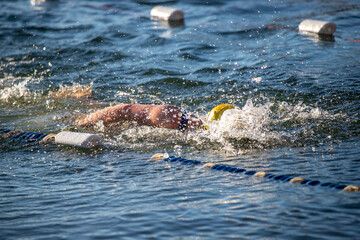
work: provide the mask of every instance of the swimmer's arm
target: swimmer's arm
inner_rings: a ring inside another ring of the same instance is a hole
[[[82,127],[87,126],[91,126],[101,121],[105,124],[111,123],[114,122],[119,121],[121,116],[123,115],[119,114],[119,113],[121,106],[122,105],[118,105],[113,107],[108,107],[80,117],[75,122],[77,126],[81,126]]]
[[[130,107],[132,114],[132,118],[140,125],[152,126],[161,128],[176,129],[178,128],[182,118],[183,114],[184,113],[182,109],[176,106],[172,105],[131,105]],[[188,120],[188,125],[187,123],[186,129],[197,129],[203,127],[203,122],[199,119],[192,115],[187,116]]]
[[[79,126],[90,126],[95,124],[101,120],[104,124],[108,124],[120,121],[134,121],[141,125],[149,126],[172,129],[177,129],[180,123],[183,112],[179,107],[170,105],[150,105],[128,104],[121,104],[112,107],[108,107],[104,109],[100,110],[88,115],[82,117],[77,120],[76,124]],[[203,125],[201,120],[191,116],[189,120],[187,128],[194,129],[201,127]]]

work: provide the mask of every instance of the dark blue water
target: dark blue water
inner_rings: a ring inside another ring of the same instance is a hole
[[[360,3],[356,0],[326,1],[273,0],[269,1],[109,1],[0,1],[0,127],[53,134],[62,130],[78,130],[73,124],[75,116],[116,103],[172,104],[180,106],[204,119],[208,111],[220,103],[233,103],[238,109],[226,112],[220,122],[210,124],[210,130],[185,133],[170,130],[131,126],[99,126],[85,131],[101,133],[107,146],[92,150],[84,150],[72,147],[32,145],[4,139],[0,139],[0,239],[274,239],[357,239],[360,232],[360,193],[349,193],[329,188],[268,180],[242,174],[234,174],[174,163],[149,161],[152,155],[159,152],[207,162],[221,163],[245,169],[348,185],[360,185],[360,42]],[[299,34],[297,30],[298,23],[307,18],[334,22],[338,26],[333,38]],[[184,24],[172,25],[150,18],[150,10],[159,4],[182,9],[185,13]],[[54,98],[52,94],[64,86],[92,84],[93,99]]]

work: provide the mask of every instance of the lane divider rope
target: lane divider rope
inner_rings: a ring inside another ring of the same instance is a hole
[[[348,192],[356,192],[360,191],[360,187],[353,185],[338,184],[329,182],[322,183],[317,180],[311,180],[300,177],[295,177],[284,175],[275,175],[270,173],[264,172],[257,172],[253,170],[247,170],[242,168],[238,168],[227,165],[214,163],[205,163],[198,160],[189,160],[184,158],[172,156],[168,157],[161,153],[159,153],[152,156],[152,159],[158,161],[162,160],[166,162],[175,162],[187,165],[202,166],[202,168],[236,174],[240,174],[241,173],[246,175],[253,176],[265,179],[273,180],[283,182],[297,183],[303,185],[318,186],[330,188],[338,190],[342,190]],[[23,132],[19,130],[12,130],[0,128],[0,137],[4,138],[8,138],[12,139],[16,141],[21,141],[27,143],[37,144],[41,144],[54,143],[56,135],[54,134],[44,134],[33,132]]]
[[[322,183],[317,180],[311,180],[300,177],[295,177],[284,175],[276,175],[265,172],[257,172],[253,170],[248,170],[240,168],[233,167],[228,165],[213,163],[206,163],[196,160],[189,160],[184,158],[172,156],[168,157],[164,157],[164,154],[159,153],[152,156],[152,159],[158,161],[162,160],[166,162],[175,163],[175,162],[187,165],[202,166],[202,168],[219,171],[232,173],[235,174],[239,174],[241,173],[246,175],[253,176],[261,178],[266,179],[283,182],[296,183],[303,185],[318,186],[330,188],[338,190],[342,190],[348,192],[359,192],[360,188],[359,186],[351,185],[339,184],[327,182]]]
[[[12,139],[12,140],[24,142],[28,144],[46,144],[50,143],[54,144],[67,145],[84,148],[88,148],[88,149],[97,147],[103,145],[103,139],[101,135],[88,133],[76,132],[62,131],[56,134],[45,134],[33,132],[23,132],[19,130],[11,130],[0,128],[0,137],[5,138]]]
[[[13,140],[20,141],[27,143],[31,143],[35,144],[40,143],[49,143],[53,142],[55,138],[55,134],[45,134],[33,132],[25,132],[18,130],[12,130],[0,128],[0,136],[3,138],[9,138]]]

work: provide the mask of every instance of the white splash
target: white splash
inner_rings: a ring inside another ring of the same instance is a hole
[[[262,78],[260,77],[253,77],[251,80],[251,82],[260,83],[262,80]]]
[[[331,119],[335,117],[339,117],[340,115],[339,114],[335,115],[333,115],[326,111],[321,109],[318,107],[311,107],[306,105],[301,102],[297,103],[296,105],[292,105],[285,102],[281,102],[278,107],[277,113],[279,116],[280,121],[297,120],[321,119]]]
[[[13,85],[14,86],[9,87],[5,87],[5,88],[0,90],[0,99],[5,102],[9,102],[11,98],[29,97],[31,95],[26,86],[28,86],[27,85],[31,79],[30,76],[23,81]]]
[[[220,121],[213,121],[208,123],[210,130],[201,130],[184,133],[175,130],[161,129],[148,127],[129,125],[116,133],[113,130],[105,129],[100,125],[98,129],[115,135],[114,145],[121,146],[132,149],[145,150],[158,149],[164,147],[164,149],[172,149],[174,155],[184,151],[213,151],[219,154],[242,154],[253,149],[262,149],[271,148],[275,146],[288,146],[299,140],[297,134],[292,125],[284,127],[278,127],[285,122],[288,121],[300,122],[301,128],[311,128],[311,121],[314,119],[333,119],[335,116],[320,108],[308,106],[302,103],[293,105],[286,103],[274,103],[270,101],[264,102],[260,104],[255,104],[250,98],[243,107],[227,110],[224,113]],[[206,116],[201,116],[202,119],[206,119]]]

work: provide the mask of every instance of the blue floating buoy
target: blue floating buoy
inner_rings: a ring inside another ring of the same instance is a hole
[[[272,174],[267,173],[269,174],[265,174],[264,177],[265,178],[267,178],[271,179],[276,176]]]
[[[185,164],[192,164],[192,160],[182,160],[182,163]]]
[[[232,168],[228,166],[224,167],[222,170],[224,171],[228,171]]]
[[[218,170],[216,169],[222,165],[216,164],[210,168],[216,170]]]
[[[253,175],[257,172],[255,171],[246,171],[245,174],[248,175]]]
[[[283,177],[283,175],[278,175],[280,176],[276,176],[272,179],[277,180],[281,180]]]
[[[237,169],[238,168],[231,167],[228,171],[231,173],[235,172]]]
[[[308,183],[308,185],[315,186],[321,183],[319,182],[321,181],[312,181]]]
[[[180,160],[182,158],[174,158],[170,159],[170,162],[175,162]]]
[[[299,183],[301,184],[305,184],[311,181],[309,180],[304,180]]]
[[[195,163],[193,164],[198,165],[203,163],[200,161],[195,160]]]
[[[292,178],[288,176],[284,176],[280,179],[278,180],[285,181],[290,181],[291,179]]]
[[[233,172],[236,173],[241,173],[247,171],[244,169],[237,169]]]
[[[338,185],[334,188],[341,190],[345,188],[347,186],[342,184],[341,184],[339,185]]]
[[[330,185],[332,183],[327,182],[326,183],[322,183],[321,186],[326,187]]]

